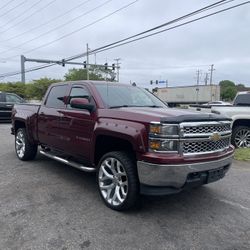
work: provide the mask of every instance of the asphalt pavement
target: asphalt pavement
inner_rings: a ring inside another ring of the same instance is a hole
[[[241,163],[235,161],[231,169],[225,178],[217,182],[189,191],[174,195],[161,197],[142,197],[139,206],[127,212],[116,212],[106,207],[99,196],[94,174],[84,173],[65,165],[46,158],[40,155],[33,161],[23,162],[17,159],[14,150],[14,138],[10,133],[10,124],[0,124],[0,250],[14,249],[22,250],[58,249],[62,250],[73,249],[188,249],[208,249],[239,250],[250,249],[250,162]]]

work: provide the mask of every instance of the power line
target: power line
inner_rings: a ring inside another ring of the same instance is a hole
[[[224,0],[222,0],[197,10],[187,14],[180,17],[167,22],[155,27],[142,32],[136,34],[123,39],[117,41],[101,47],[93,51],[94,54],[96,50],[99,50],[104,49],[113,45],[119,44],[120,43],[131,39],[141,35],[163,27],[180,21],[181,20],[185,19],[203,12],[221,5],[223,4],[227,4],[227,3],[235,0],[228,0],[230,1]],[[79,55],[73,56],[71,60],[76,59],[83,56],[80,53]]]
[[[180,27],[199,20],[218,14],[224,12],[241,6],[246,4],[250,3],[250,1],[246,1],[246,2],[229,7],[203,16],[174,26],[157,32],[152,33],[148,35],[134,39],[133,40],[122,43],[120,43],[120,41],[124,41],[130,38],[126,38],[110,44],[108,45],[103,46],[91,51],[90,53],[92,54],[95,53],[99,53],[104,51],[110,49],[140,40],[157,34]],[[27,69],[26,72],[30,72],[36,70],[37,70],[48,67],[54,66],[56,64],[49,64],[47,65],[46,65],[34,68]],[[82,53],[65,59],[65,61],[70,60],[76,59],[82,57],[86,55],[86,53]],[[13,72],[12,74],[10,73],[8,73],[0,75],[0,77],[9,76],[10,74],[12,75],[15,73],[16,75],[21,73],[19,72]],[[132,36],[135,37],[136,35]]]
[[[7,3],[0,7],[1,10],[6,7],[11,3],[15,1],[16,0],[10,0],[12,1],[8,1]]]
[[[147,35],[134,39],[130,41],[125,42],[112,46],[108,47],[98,51],[99,52],[93,51],[89,53],[91,54],[92,52],[94,53],[98,53],[115,48],[121,46],[137,41],[153,36],[170,30],[186,25],[197,21],[214,15],[230,10],[250,3],[250,1],[247,1],[240,4],[235,5],[212,13],[195,19],[182,23],[178,25],[173,26],[169,28],[161,30],[162,31],[155,32],[151,34]]]
[[[15,20],[24,15],[31,9],[37,5],[44,0],[40,0],[36,2],[28,8],[22,12],[17,15],[15,15],[17,16],[13,18],[12,16],[11,21],[6,23],[0,27],[1,28],[9,24],[10,23],[11,23]]]
[[[78,16],[73,18],[66,22],[63,22],[65,23],[59,25],[54,28],[47,31],[35,37],[20,44],[18,46],[12,47],[12,49],[21,48],[19,47],[27,44],[52,32],[69,24],[80,18],[81,18],[94,11],[104,6],[114,0],[109,0],[105,2],[90,10],[85,12]],[[9,52],[9,50],[5,50],[0,52],[2,54]]]
[[[1,15],[0,14],[0,18],[6,15],[11,12],[25,3],[26,3],[26,0],[22,2],[8,10]]]
[[[19,21],[8,28],[2,31],[1,30],[1,34],[2,34],[8,31],[14,27],[17,27],[15,26],[19,25],[27,20],[39,12],[40,12],[45,9],[52,4],[58,0],[52,0],[42,7],[36,10],[28,16]]]
[[[42,48],[54,43],[67,37],[82,30],[95,24],[117,13],[127,8],[138,1],[140,0],[136,0],[134,1],[129,3],[118,9],[114,11],[109,14],[106,15],[101,18],[100,18],[93,22],[79,28],[58,38],[56,39],[41,45],[35,48],[26,51],[23,53],[29,53],[41,48]],[[7,60],[11,58],[19,56],[20,55],[15,55],[3,59],[2,57],[2,60]]]
[[[39,28],[48,24],[66,15],[76,9],[77,9],[82,6],[91,1],[93,0],[88,0],[79,4],[67,11],[47,21],[28,30],[22,33],[20,33],[9,38],[5,40],[1,41],[2,42],[6,42],[16,38],[24,35],[25,34],[30,33],[32,31],[39,29]]]

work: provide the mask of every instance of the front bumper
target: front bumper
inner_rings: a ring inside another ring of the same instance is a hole
[[[228,170],[232,162],[233,154],[224,158],[217,160],[207,162],[183,164],[168,164],[160,165],[146,162],[142,161],[138,161],[137,164],[139,180],[141,185],[141,193],[144,194],[160,195],[179,192],[186,187],[193,186],[193,182],[197,185],[201,185],[223,178],[225,174]],[[212,170],[216,170],[220,171],[219,178],[214,178],[214,180],[208,175]]]

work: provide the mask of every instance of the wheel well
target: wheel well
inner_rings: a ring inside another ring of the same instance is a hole
[[[15,132],[20,128],[25,128],[25,123],[21,121],[15,121]]]
[[[236,120],[233,124],[233,129],[236,127],[241,126],[245,126],[250,127],[250,120],[244,119],[238,119],[240,120]]]
[[[126,151],[131,153],[132,157],[135,157],[135,153],[134,153],[132,145],[129,141],[122,139],[110,136],[98,136],[96,141],[95,150],[95,160],[94,158],[95,165],[97,165],[101,157],[105,154],[112,151]]]

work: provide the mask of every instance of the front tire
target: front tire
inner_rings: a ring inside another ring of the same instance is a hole
[[[97,179],[99,191],[101,197],[106,205],[111,209],[120,211],[129,209],[130,207],[134,206],[137,200],[139,192],[139,182],[138,180],[135,161],[130,157],[128,153],[119,151],[115,151],[106,154],[102,157],[100,161],[98,166]]]
[[[232,136],[232,144],[237,148],[250,148],[250,127],[244,126],[239,126],[234,128]]]
[[[30,143],[27,136],[26,129],[24,128],[19,128],[16,133],[15,138],[15,148],[17,156],[20,160],[25,161],[34,159],[37,153],[37,145],[33,144]]]

